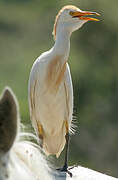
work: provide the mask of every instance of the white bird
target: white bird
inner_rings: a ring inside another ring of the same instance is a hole
[[[35,130],[37,135],[42,141],[42,147],[46,155],[54,154],[58,158],[64,147],[66,143],[66,149],[65,162],[64,166],[61,170],[68,172],[67,168],[68,168],[67,162],[68,160],[68,152],[69,136],[69,132],[71,128],[73,111],[73,89],[70,71],[69,66],[67,62],[69,56],[70,46],[70,37],[73,31],[75,31],[81,27],[85,23],[89,21],[98,21],[98,19],[93,18],[85,16],[87,15],[99,15],[98,13],[94,12],[83,11],[76,7],[71,5],[69,5],[62,8],[59,12],[56,18],[53,31],[55,42],[54,46],[48,51],[42,54],[37,58],[32,67],[29,79],[28,94],[30,114],[33,126]]]

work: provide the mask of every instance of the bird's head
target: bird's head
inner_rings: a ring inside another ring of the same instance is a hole
[[[57,31],[58,28],[62,28],[63,30],[63,28],[67,31],[71,33],[74,31],[75,31],[80,28],[83,24],[89,21],[99,21],[99,20],[95,18],[89,17],[87,17],[91,15],[95,15],[99,16],[99,14],[95,12],[85,11],[80,10],[78,7],[71,5],[67,5],[69,6],[64,6],[59,12],[56,17],[54,26],[53,31],[54,39],[56,39],[56,35]]]

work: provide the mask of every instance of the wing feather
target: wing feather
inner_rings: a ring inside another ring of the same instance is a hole
[[[66,101],[67,112],[69,127],[70,127],[72,119],[73,109],[73,88],[72,81],[71,77],[70,70],[68,63],[67,62],[67,66],[65,74],[65,78],[64,85],[65,89]]]
[[[36,111],[35,113],[36,103],[35,101],[36,99],[35,100],[36,96],[37,83],[36,74],[33,74],[32,72],[32,76],[29,77],[31,77],[29,81],[28,94],[29,107],[30,111],[30,117],[32,121],[32,124],[38,134],[38,125],[36,117]]]

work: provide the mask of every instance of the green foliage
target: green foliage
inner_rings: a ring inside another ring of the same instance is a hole
[[[73,4],[80,7],[82,9],[89,10],[93,10],[101,13],[101,21],[97,23],[93,22],[90,22],[85,25],[78,31],[73,34],[71,40],[71,51],[69,59],[69,63],[71,67],[74,89],[74,101],[75,105],[74,110],[74,116],[76,116],[79,134],[78,133],[74,136],[72,138],[70,150],[70,163],[77,163],[111,175],[118,176],[117,166],[118,162],[117,150],[118,148],[118,135],[117,130],[118,125],[117,116],[118,94],[118,69],[117,71],[118,63],[118,19],[117,21],[118,3],[116,0],[111,1],[103,0],[96,1],[94,0],[82,0],[78,1],[66,0],[61,1],[53,0],[48,1],[40,0],[1,0],[0,3],[0,92],[6,84],[12,87],[17,96],[20,103],[21,118],[26,124],[30,125],[27,98],[27,88],[29,73],[34,60],[43,52],[49,49],[53,45],[52,30],[55,17],[56,14],[61,7],[67,4]]]

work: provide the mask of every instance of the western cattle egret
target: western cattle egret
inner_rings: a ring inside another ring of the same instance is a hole
[[[100,20],[85,16],[90,15],[100,15],[95,12],[83,11],[76,7],[71,5],[69,5],[62,8],[59,12],[56,18],[54,25],[53,33],[55,41],[54,46],[48,51],[42,54],[37,58],[32,67],[29,79],[28,95],[29,101],[29,106],[31,119],[37,135],[42,141],[42,147],[46,155],[54,154],[58,158],[64,147],[66,143],[66,149],[65,162],[64,167],[60,170],[68,172],[68,166],[67,164],[68,158],[69,130],[71,129],[73,109],[73,89],[70,71],[69,66],[67,62],[69,54],[70,48],[70,37],[72,33],[78,29],[85,23],[89,21],[98,21]]]

